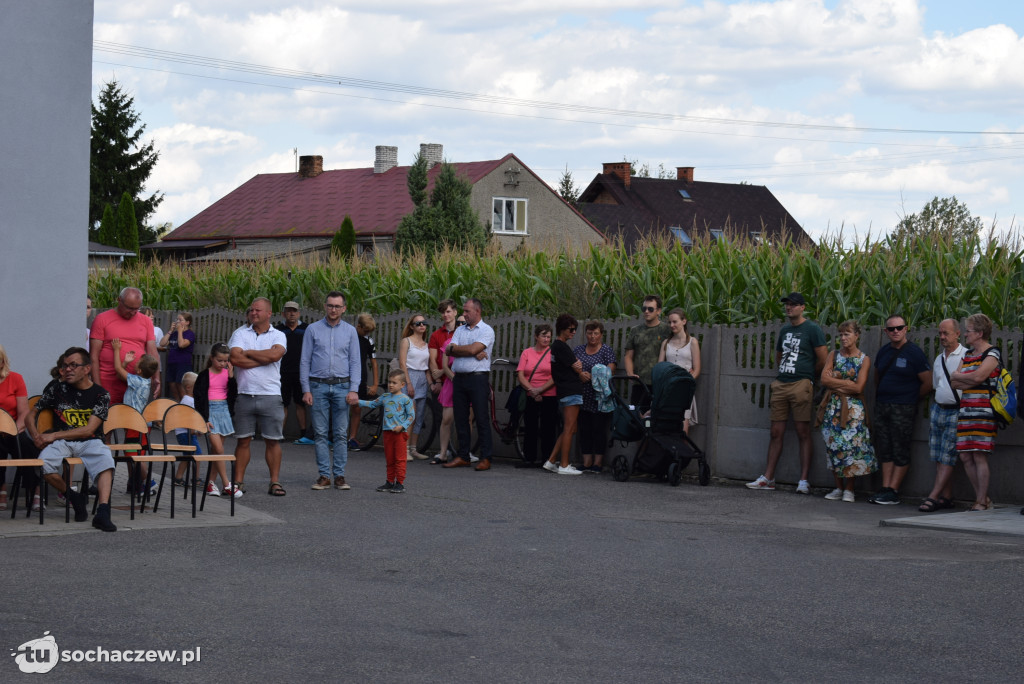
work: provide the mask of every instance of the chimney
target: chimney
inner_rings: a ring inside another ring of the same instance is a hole
[[[398,160],[398,148],[395,146],[387,146],[379,145],[375,147],[375,155],[374,174],[383,173],[397,166]]]
[[[631,177],[630,173],[631,169],[631,163],[625,162],[603,163],[603,173],[607,175],[612,175],[617,177],[623,182],[625,189],[629,190]]]
[[[677,180],[688,182],[693,182],[694,178],[694,167],[677,167]]]
[[[319,155],[299,156],[299,176],[305,178],[312,178],[320,175],[323,171],[323,158]]]
[[[427,159],[427,168],[429,169],[438,164],[442,163],[443,159],[443,145],[434,143],[425,143],[420,145],[420,154]]]

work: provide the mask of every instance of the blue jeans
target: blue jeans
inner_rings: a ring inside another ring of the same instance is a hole
[[[347,449],[349,418],[349,407],[345,400],[350,386],[348,382],[331,385],[310,381],[310,388],[313,399],[312,410],[312,422],[315,435],[315,453],[319,475],[332,478],[332,460],[328,434],[329,424],[333,421],[333,477],[344,476],[347,459]]]

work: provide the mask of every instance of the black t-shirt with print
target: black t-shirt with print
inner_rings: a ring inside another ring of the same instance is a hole
[[[80,428],[87,425],[91,417],[95,415],[102,421],[107,418],[110,402],[110,396],[106,389],[94,382],[88,389],[81,390],[63,382],[55,381],[47,385],[37,404],[38,409],[49,408],[55,412],[55,430],[60,431]],[[93,437],[102,438],[102,426]]]

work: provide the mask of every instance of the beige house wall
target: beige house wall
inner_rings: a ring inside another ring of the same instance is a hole
[[[492,202],[495,197],[512,198],[522,198],[527,200],[527,234],[495,233],[494,237],[505,251],[513,249],[523,241],[532,248],[553,251],[565,248],[572,253],[582,251],[589,245],[603,242],[602,236],[589,225],[587,221],[566,205],[549,186],[523,167],[516,159],[510,159],[499,168],[487,175],[474,185],[470,200],[485,227],[490,224],[492,217]],[[509,173],[509,169],[518,170],[518,173]]]

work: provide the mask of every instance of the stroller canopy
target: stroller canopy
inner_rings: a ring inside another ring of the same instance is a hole
[[[654,366],[652,373],[653,391],[651,410],[651,431],[662,433],[666,432],[675,433],[681,430],[685,411],[689,409],[694,397],[696,381],[686,369],[669,362],[660,362]]]

